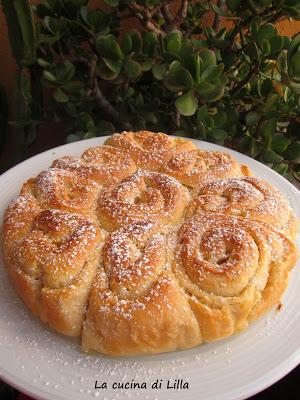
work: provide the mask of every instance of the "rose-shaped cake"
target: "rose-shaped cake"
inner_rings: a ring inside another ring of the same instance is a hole
[[[252,177],[249,167],[239,164],[230,153],[200,150],[190,141],[157,133],[141,131],[113,134],[103,145],[87,149],[81,157],[64,157],[54,161],[50,168],[25,182],[18,197],[12,201],[5,212],[3,224],[3,248],[6,267],[17,292],[33,314],[59,332],[70,336],[81,337],[82,349],[86,351],[94,350],[108,355],[124,355],[158,353],[193,347],[202,343],[224,338],[242,330],[278,303],[287,286],[289,272],[296,262],[297,254],[294,242],[297,232],[297,220],[286,198],[276,189],[258,177]]]

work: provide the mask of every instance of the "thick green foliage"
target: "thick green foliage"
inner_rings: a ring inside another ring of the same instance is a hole
[[[37,22],[33,26],[28,7],[14,6],[16,2],[2,0],[11,31],[10,36],[15,55],[21,68],[28,67],[29,73],[22,73],[19,86],[25,102],[16,125],[26,128],[28,144],[34,140],[34,126],[41,121],[62,119],[67,122],[70,141],[104,135],[122,129],[142,129],[159,130],[227,145],[264,162],[282,174],[300,179],[300,33],[291,39],[280,35],[274,24],[282,18],[300,19],[300,2],[296,0],[238,0],[195,2],[181,1],[181,6],[175,15],[171,13],[170,1],[162,2],[154,0],[143,1],[115,0],[105,1],[112,8],[91,10],[87,0],[44,0],[34,8]],[[124,30],[122,20],[133,16],[141,22],[141,32]],[[210,10],[216,15],[212,27],[202,27],[202,16]],[[222,28],[222,18],[232,21],[232,29]],[[21,54],[14,37],[17,41],[21,36],[25,49]],[[41,103],[41,85],[47,101]]]

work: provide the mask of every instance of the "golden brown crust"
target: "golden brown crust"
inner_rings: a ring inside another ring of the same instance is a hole
[[[82,178],[92,180],[104,185],[118,182],[136,171],[136,166],[133,160],[128,154],[120,149],[109,146],[95,146],[88,149],[82,154],[81,158],[75,157],[64,157],[54,161],[51,167],[70,170],[79,174]]]
[[[157,171],[171,158],[175,155],[182,152],[195,149],[196,147],[191,141],[181,138],[173,138],[163,133],[155,133],[147,131],[140,131],[136,132],[124,132],[120,134],[115,134],[106,140],[105,144],[119,148],[127,152],[139,167],[151,171]]]
[[[58,331],[67,335],[82,337],[82,348],[113,355],[157,353],[187,348],[226,337],[242,330],[278,303],[287,285],[289,271],[295,265],[297,253],[294,243],[297,231],[297,220],[286,199],[273,187],[260,179],[252,177],[248,166],[238,164],[231,155],[221,152],[209,152],[196,149],[193,142],[159,133],[141,131],[116,134],[109,138],[104,146],[96,146],[86,150],[81,157],[64,157],[54,161],[51,167],[24,183],[20,194],[9,206],[5,212],[3,223],[3,244],[5,264],[17,291],[32,313]]]
[[[27,306],[37,315],[55,329],[70,336],[78,336],[80,333],[90,288],[95,275],[98,261],[97,252],[102,236],[98,227],[91,221],[80,215],[52,209],[42,210],[33,196],[29,193],[18,196],[5,213],[3,226],[4,252],[5,261],[18,292]]]
[[[195,148],[194,150],[186,151],[176,154],[162,165],[161,171],[175,178],[183,184],[189,187],[195,188],[196,187],[203,182],[209,179],[235,177],[247,175],[251,175],[250,168],[239,164],[233,156],[228,153],[217,151],[203,151]]]
[[[153,353],[170,351],[181,348],[189,348],[201,343],[202,339],[197,321],[189,305],[185,295],[168,267],[170,257],[166,230],[160,226],[150,221],[143,221],[116,231],[109,236],[103,250],[103,270],[99,272],[93,286],[89,302],[89,309],[83,329],[83,348],[96,350],[106,354],[125,355],[141,353]]]
[[[124,225],[147,218],[157,222],[174,225],[179,223],[182,217],[185,208],[190,198],[189,191],[173,178],[161,173],[139,170],[134,174],[115,186],[109,187],[100,194],[98,205],[98,213],[100,222],[104,229],[110,231]]]
[[[296,264],[296,249],[292,241],[267,224],[260,222],[208,212],[198,211],[195,215],[186,221],[180,229],[178,246],[173,264],[173,273],[178,277],[180,284],[190,296],[190,303],[198,319],[204,341],[210,341],[226,337],[247,327],[250,320],[254,320],[278,303],[287,285],[288,272]]]
[[[290,237],[294,239],[297,229],[297,222],[294,213],[287,200],[278,190],[265,181],[255,177],[242,177],[236,178],[217,179],[206,182],[199,186],[196,193],[187,210],[187,216],[194,214],[198,211],[214,212],[265,222],[285,233]]]

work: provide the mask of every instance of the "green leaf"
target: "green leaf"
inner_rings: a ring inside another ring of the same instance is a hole
[[[283,157],[273,151],[274,150],[269,149],[265,149],[262,154],[263,160],[267,163],[275,163],[279,162],[283,160]]]
[[[297,51],[291,58],[291,70],[294,77],[300,78],[300,51]]]
[[[205,80],[209,81],[214,82],[218,79],[223,71],[224,67],[224,65],[223,64],[219,64],[217,65],[211,65],[206,68],[201,75],[201,80]]]
[[[59,103],[65,103],[69,101],[69,97],[59,88],[58,88],[54,91],[53,96],[53,98]]]
[[[291,17],[295,19],[298,19],[300,14],[300,5],[298,0],[286,0],[282,7],[283,10],[287,13],[289,17]]]
[[[284,50],[280,52],[277,61],[277,67],[280,73],[284,75],[287,75],[288,71],[287,60],[287,52],[288,51]]]
[[[174,92],[178,92],[183,90],[187,90],[192,88],[194,83],[192,76],[188,70],[186,68],[182,67],[180,63],[176,61],[174,61],[171,65],[168,73],[166,77],[165,86],[170,90]]]
[[[152,124],[157,124],[158,120],[156,116],[153,112],[151,112],[147,111],[143,113],[143,116],[146,122],[148,122]]]
[[[43,73],[43,77],[48,81],[53,83],[58,81],[57,80],[55,76],[49,71],[48,70],[44,70]]]
[[[123,54],[120,47],[115,38],[110,35],[106,36],[99,36],[96,41],[95,46],[96,44],[96,49],[98,53],[101,57],[103,57],[114,60],[120,60],[123,58]]]
[[[98,9],[96,9],[88,12],[86,18],[88,24],[92,30],[94,32],[104,34],[102,35],[108,34],[109,30],[110,16],[103,11]]]
[[[141,65],[137,62],[131,59],[129,59],[126,63],[124,69],[125,73],[129,79],[135,79],[141,75],[142,71]]]
[[[299,181],[300,181],[300,164],[296,164],[298,165],[294,165],[293,172],[293,177]]]
[[[259,113],[254,111],[251,111],[246,114],[245,121],[247,126],[252,126],[258,123],[259,119],[260,119],[260,115]]]
[[[241,151],[246,153],[250,153],[251,139],[251,137],[247,136],[243,136],[239,141],[239,146]]]
[[[54,73],[56,77],[57,80],[64,83],[69,81],[74,77],[75,73],[75,69],[74,64],[68,61],[64,61],[66,62],[63,62],[56,64],[54,71]]]
[[[83,90],[85,86],[84,82],[80,81],[71,81],[66,83],[61,87],[64,89],[64,90],[72,94],[78,94],[82,93]]]
[[[154,60],[150,59],[149,59],[145,61],[140,64],[141,66],[142,71],[146,72],[151,70],[154,62]]]
[[[300,163],[300,142],[292,142],[288,147],[286,151],[285,151],[283,155],[286,160],[293,161],[293,162]]]
[[[296,94],[300,95],[300,83],[295,81],[289,81],[289,86]]]
[[[267,23],[269,24],[261,25],[258,30],[258,31],[254,36],[254,40],[260,45],[262,45],[263,41],[268,40],[272,37],[277,34],[277,31],[274,25]]]
[[[218,111],[213,117],[215,126],[221,128],[219,127],[223,127],[226,123],[228,119],[227,113],[226,113],[222,111]]]
[[[113,73],[118,75],[119,74],[121,70],[122,62],[121,60],[115,60],[107,58],[103,58],[104,65],[105,64],[108,68],[109,70],[113,72]]]
[[[176,30],[169,33],[166,38],[166,48],[168,52],[173,53],[179,53],[182,47],[182,34],[180,31]]]
[[[250,155],[255,158],[256,157],[260,154],[263,148],[263,144],[261,143],[257,140],[253,138],[251,139],[250,150]]]
[[[287,56],[287,57],[289,64],[294,53],[298,51],[299,50],[300,42],[300,32],[294,36],[289,46]]]
[[[286,174],[288,170],[289,165],[287,164],[289,163],[284,162],[280,162],[276,164],[274,164],[272,168],[278,173],[282,175]]]
[[[77,117],[77,118],[76,122],[78,127],[83,131],[94,131],[95,129],[95,125],[94,121],[92,117],[89,113],[85,112],[81,112]]]
[[[198,101],[196,97],[195,96],[193,91],[189,91],[187,92],[176,99],[175,105],[180,114],[184,116],[190,116],[194,115],[197,109],[198,105]]]
[[[211,102],[219,100],[224,94],[225,87],[223,84],[219,83],[214,84],[207,82],[200,82],[197,86],[197,90],[200,96],[204,98],[207,101]]]
[[[264,139],[269,140],[275,132],[276,130],[277,124],[277,120],[275,119],[271,119],[265,122],[264,122],[259,131],[260,134]]]
[[[64,20],[63,20],[48,16],[47,15],[44,19],[44,23],[48,31],[52,33],[53,35],[57,35],[58,38],[59,36],[59,35],[63,33],[64,29],[66,28],[66,24]]]
[[[37,42],[37,46],[41,45],[42,44],[47,44],[52,45],[58,41],[60,37],[58,36],[60,35],[54,35],[41,34],[41,32],[38,36]],[[47,54],[48,58],[50,55],[51,54]]]
[[[210,135],[216,143],[220,144],[224,144],[224,140],[228,137],[228,133],[224,130],[217,128],[215,128],[211,130]]]
[[[255,42],[252,41],[247,47],[246,46],[245,52],[250,58],[251,60],[255,60],[259,58],[259,50]]]
[[[115,128],[113,124],[111,122],[103,120],[97,125],[95,130],[96,134],[96,136],[101,136],[110,135],[114,133],[115,132]]]
[[[96,72],[99,77],[105,80],[113,80],[117,78],[121,70],[122,61],[116,61],[104,58],[103,60],[99,60],[99,61],[96,68]]]
[[[48,61],[41,58],[38,58],[37,61],[38,65],[39,65],[44,68],[47,67],[48,67],[52,64],[48,62]]]
[[[81,7],[80,11],[80,15],[83,21],[88,25],[89,25],[88,17],[88,13],[89,11],[87,7]]]
[[[262,39],[261,45],[261,49],[264,55],[266,55],[270,54],[271,48],[269,40],[265,39],[263,41]]]
[[[250,31],[253,36],[255,36],[257,33],[259,28],[259,24],[258,22],[254,20],[250,25]]]
[[[163,80],[166,72],[166,68],[165,64],[155,64],[152,68],[152,72],[155,79],[159,80]]]
[[[274,36],[269,39],[270,49],[270,54],[274,54],[282,50],[282,49],[284,45],[284,37],[282,36],[277,35],[275,36]]]
[[[155,33],[153,32],[143,32],[142,36],[143,40],[143,49],[145,54],[151,55],[153,54],[158,43],[158,39]]]
[[[125,54],[129,54],[131,52],[132,48],[132,39],[130,35],[129,34],[125,34],[122,39],[121,44],[121,48],[123,53]]]
[[[143,47],[143,41],[141,36],[139,32],[135,30],[134,30],[130,32],[130,34],[132,41],[132,49],[135,53],[139,53],[142,51]]]
[[[88,131],[84,133],[82,137],[82,139],[89,139],[95,137],[95,132],[93,131]]]
[[[291,141],[290,139],[283,135],[278,133],[277,133],[273,135],[272,140],[272,149],[276,152],[280,154],[282,154],[287,148],[290,145]]]
[[[214,52],[212,50],[208,49],[203,49],[200,53],[202,71],[205,70],[208,66],[217,64],[216,63],[216,56]]]

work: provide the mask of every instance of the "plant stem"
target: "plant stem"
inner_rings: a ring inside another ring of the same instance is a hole
[[[242,80],[231,90],[230,95],[232,95],[238,91],[252,79],[258,71],[259,69],[259,65],[257,64],[255,64],[249,71],[246,77]]]
[[[130,123],[121,121],[119,114],[108,100],[103,94],[100,88],[97,76],[96,75],[96,70],[97,60],[98,59],[94,58],[90,61],[86,60],[86,59],[82,57],[78,60],[82,63],[88,68],[89,84],[90,88],[89,89],[89,95],[94,94],[96,102],[99,107],[106,115],[111,121],[117,123],[122,129],[129,130],[133,128]]]
[[[181,3],[180,7],[172,23],[168,26],[167,30],[168,32],[173,30],[174,28],[178,28],[181,24],[184,18],[186,18],[187,14],[188,1],[186,0],[182,0]]]
[[[212,28],[217,32],[220,30],[221,21],[222,19],[220,15],[216,13],[215,12],[214,20]],[[217,2],[217,6],[221,9],[223,8],[225,4],[225,0],[218,0]]]
[[[134,1],[131,2],[127,4],[127,5],[133,14],[135,16],[145,25],[147,29],[158,34],[160,34],[165,37],[165,32],[157,26],[155,20],[151,21],[152,16],[150,11],[146,8],[142,6]]]
[[[166,22],[167,25],[171,23],[172,21],[172,15],[169,8],[169,4],[164,4],[162,7],[162,13]]]

